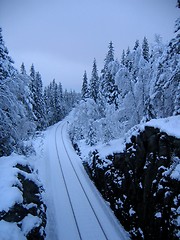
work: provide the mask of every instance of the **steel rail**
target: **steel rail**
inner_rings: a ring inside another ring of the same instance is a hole
[[[80,240],[83,240],[81,234],[78,224],[76,216],[74,211],[73,206],[70,195],[67,185],[65,178],[65,177],[62,166],[60,159],[58,148],[57,143],[57,132],[58,128],[60,125],[60,124],[56,127],[55,134],[55,142],[57,155],[60,168],[60,169],[62,176],[65,187],[67,194],[70,205],[74,219],[75,223],[78,233]]]
[[[86,196],[88,202],[91,208],[98,223],[100,227],[100,228],[102,231],[106,240],[109,240],[106,233],[105,232],[101,223],[95,211],[89,198],[86,192],[84,187],[83,186],[79,177],[72,162],[71,157],[70,157],[65,145],[65,143],[63,137],[63,129],[65,125],[65,123],[64,123],[61,129],[61,133],[63,145],[69,160],[72,167],[76,176],[81,187],[83,191],[85,196]],[[61,125],[58,125],[57,130],[58,128]]]

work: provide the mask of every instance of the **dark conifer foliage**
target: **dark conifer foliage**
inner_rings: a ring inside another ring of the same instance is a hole
[[[86,71],[85,71],[83,76],[83,80],[81,92],[81,98],[84,99],[88,98],[89,96],[89,91],[88,80]]]
[[[45,110],[46,122],[48,126],[49,126],[58,122],[62,120],[72,109],[77,103],[79,101],[80,97],[75,91],[72,91],[68,92],[67,90],[63,91],[62,85],[61,83],[57,84],[55,79],[53,79],[53,80],[46,88],[45,86],[44,93]]]
[[[142,45],[142,52],[143,56],[146,61],[149,61],[149,46],[148,41],[146,37],[144,37]]]
[[[93,99],[96,103],[98,97],[99,87],[99,80],[97,67],[96,63],[96,59],[94,59],[92,71],[90,82],[89,87],[89,97]]]

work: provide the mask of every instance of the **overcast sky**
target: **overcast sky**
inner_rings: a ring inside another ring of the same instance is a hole
[[[0,0],[0,25],[3,30],[3,36],[11,57],[15,60],[15,65],[18,69],[23,61],[29,74],[30,64],[34,63],[35,69],[41,73],[44,85],[46,85],[55,78],[57,82],[61,82],[64,88],[80,91],[82,83],[82,77],[85,69],[90,77],[94,57],[96,58],[99,71],[101,70],[105,56],[107,52],[107,48],[110,41],[114,43],[116,58],[120,58],[123,49],[127,49],[128,46],[133,47],[137,38],[142,42],[143,37],[146,36],[149,42],[153,42],[154,34],[160,34],[165,42],[172,38],[174,29],[174,23],[179,15],[179,11],[176,7],[176,0]]]

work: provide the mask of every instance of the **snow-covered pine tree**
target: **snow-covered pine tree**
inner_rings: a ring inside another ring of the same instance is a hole
[[[106,106],[106,103],[112,105],[110,104],[114,104],[118,109],[118,89],[116,84],[115,83],[115,75],[117,71],[117,69],[114,73],[114,65],[118,64],[116,63],[118,62],[114,61],[114,49],[112,41],[109,44],[108,48],[108,52],[105,58],[104,62],[105,62],[103,70],[101,72],[102,74],[99,81],[99,87],[98,102],[102,111],[104,111]]]
[[[45,112],[45,108],[43,94],[43,88],[41,76],[39,72],[35,72],[35,69],[33,64],[32,63],[30,70],[30,75],[31,79],[30,84],[30,88],[32,100],[32,109],[34,116],[34,121],[36,124],[38,130],[41,130],[45,128],[46,126]]]
[[[31,108],[28,85],[29,79],[26,75],[18,74],[18,71],[14,68],[12,59],[8,56],[8,51],[4,43],[2,35],[2,31],[0,28],[0,100],[1,98],[0,105],[0,156],[5,155],[9,155],[13,151],[23,151],[23,145],[22,140],[27,139],[28,135],[34,131],[34,126],[35,125],[31,124],[30,118]]]
[[[142,45],[142,54],[145,60],[148,61],[149,61],[149,46],[148,41],[146,37],[144,37]]]
[[[94,59],[93,64],[92,72],[89,86],[89,97],[93,99],[96,103],[98,97],[99,87],[99,80],[97,67],[96,63],[96,59]]]
[[[22,63],[20,69],[20,73],[24,75],[26,74],[26,71],[24,63]]]
[[[81,92],[81,97],[83,100],[89,97],[89,93],[88,80],[86,70],[83,75],[83,80]]]
[[[133,50],[135,50],[133,51],[137,50],[140,45],[139,40],[136,40]]]
[[[132,66],[132,56],[129,46],[126,51],[125,58],[125,65],[129,72],[131,72]]]
[[[39,72],[37,72],[35,78],[36,89],[34,101],[35,103],[34,113],[37,119],[37,129],[40,130],[44,129],[46,126],[45,108],[45,105],[43,95],[43,87],[42,80],[41,76]]]
[[[168,51],[169,53],[169,59],[172,65],[172,69],[174,70],[173,76],[175,92],[174,105],[174,109],[173,114],[175,115],[179,115],[180,113],[180,17],[176,20],[175,25],[174,37],[170,42]],[[178,0],[177,5],[177,6],[180,10],[180,0]]]
[[[32,110],[34,114],[35,103],[36,88],[36,84],[35,75],[36,75],[34,65],[32,64],[30,68],[30,77],[31,79],[29,85],[30,91],[32,102]],[[34,115],[34,120],[36,120],[36,116]]]
[[[2,34],[2,28],[0,28],[0,80],[2,82],[1,80],[4,80],[11,76],[15,75],[17,72],[13,66],[14,61],[11,58],[8,54],[9,54],[7,47],[5,45]]]
[[[108,47],[108,52],[105,58],[104,63],[104,69],[102,70],[106,71],[108,67],[109,63],[114,61],[114,48],[113,43],[111,40]]]
[[[125,50],[123,49],[121,57],[121,64],[124,65],[125,65]]]
[[[167,117],[178,113],[179,109],[178,105],[179,105],[178,97],[179,93],[180,71],[180,32],[179,34],[180,26],[180,22],[177,18],[175,25],[175,32],[174,36],[168,45],[165,49],[160,60],[155,64],[159,66],[158,67],[156,72],[157,72],[156,77],[154,81],[153,94],[151,94],[151,101],[153,109],[155,113],[156,118],[163,117]]]
[[[45,112],[47,123],[47,124],[49,127],[52,123],[51,118],[52,120],[53,112],[53,108],[51,102],[52,102],[51,99],[52,97],[50,85],[49,84],[46,88],[45,86],[44,92],[44,96],[45,108]]]

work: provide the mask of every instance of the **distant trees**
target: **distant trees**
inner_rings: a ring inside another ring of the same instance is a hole
[[[13,151],[17,151],[21,153],[26,153],[26,148],[24,145],[24,141],[34,134],[36,130],[43,130],[48,126],[57,122],[67,115],[78,100],[79,96],[77,93],[73,92],[63,91],[61,83],[57,84],[55,80],[44,90],[40,73],[35,71],[34,65],[31,66],[29,75],[27,74],[24,63],[21,65],[19,73],[13,66],[13,62],[8,53],[7,47],[5,45],[2,34],[2,30],[0,27],[0,100],[0,156],[4,155],[8,155]]]
[[[30,92],[32,100],[32,110],[34,118],[35,119],[33,119],[36,124],[37,128],[37,130],[41,130],[45,128],[46,126],[46,122],[45,109],[43,93],[43,86],[41,76],[39,72],[35,72],[35,69],[33,63],[30,69],[30,80],[29,82]],[[22,64],[21,67],[21,71],[25,69]]]
[[[105,58],[104,65],[99,77],[97,74],[97,69],[96,62],[93,63],[92,75],[89,84],[86,76],[83,85],[88,92],[86,99],[86,103],[81,103],[74,111],[74,119],[78,120],[72,122],[70,131],[74,133],[73,139],[85,139],[88,144],[92,145],[100,141],[105,143],[112,139],[123,136],[125,132],[135,125],[153,118],[160,118],[180,114],[180,36],[179,32],[180,28],[180,22],[178,18],[175,25],[175,32],[174,36],[168,45],[163,44],[160,36],[156,35],[154,44],[149,45],[146,36],[143,40],[141,45],[137,39],[133,49],[128,48],[126,52],[123,50],[120,61],[114,59],[114,49],[112,41],[109,43],[108,50]],[[98,88],[98,94],[94,91]],[[95,118],[93,114],[97,114]]]
[[[67,90],[63,91],[61,83],[56,83],[55,79],[53,79],[53,80],[44,90],[45,112],[47,124],[49,126],[61,120],[69,113],[79,100],[80,98],[79,94],[78,94],[74,91],[72,91],[68,92]]]

